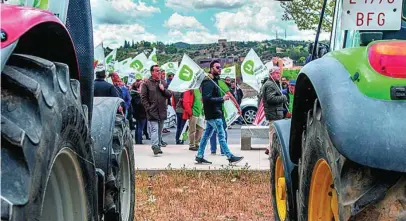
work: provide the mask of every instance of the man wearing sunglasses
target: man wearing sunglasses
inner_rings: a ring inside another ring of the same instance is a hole
[[[221,150],[227,157],[229,163],[237,163],[241,161],[243,157],[234,156],[230,151],[226,141],[225,135],[225,131],[223,125],[223,111],[222,107],[224,102],[230,99],[230,95],[226,94],[222,97],[218,83],[220,78],[221,68],[219,61],[212,61],[210,65],[210,71],[214,78],[207,77],[203,81],[201,86],[202,92],[203,103],[204,113],[206,120],[206,127],[203,133],[203,136],[200,143],[197,155],[195,159],[197,163],[211,164],[211,162],[204,159],[204,154],[207,143],[215,131],[217,132]]]

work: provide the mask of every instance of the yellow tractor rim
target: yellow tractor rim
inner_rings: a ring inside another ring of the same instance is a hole
[[[286,185],[285,181],[283,164],[281,159],[278,155],[275,166],[275,181],[276,201],[279,219],[283,221],[286,219],[287,210],[286,205]]]
[[[314,168],[312,175],[309,194],[308,219],[310,221],[323,221],[332,220],[337,221],[339,220],[338,213],[338,203],[337,194],[334,188],[333,176],[332,175],[331,170],[328,164],[324,159],[319,159]]]

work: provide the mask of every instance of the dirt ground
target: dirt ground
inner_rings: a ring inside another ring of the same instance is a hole
[[[237,170],[226,170],[211,172],[203,172],[182,170],[180,171],[167,171],[151,176],[142,172],[136,173],[136,215],[135,220],[140,221],[192,221],[196,220],[203,221],[246,221],[253,220],[257,221],[268,220],[273,220],[273,212],[272,208],[269,181],[269,174],[265,172]]]

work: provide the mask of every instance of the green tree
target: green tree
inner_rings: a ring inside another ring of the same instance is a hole
[[[300,1],[281,2],[281,6],[284,10],[284,15],[282,16],[282,20],[293,20],[297,25],[300,30],[317,30],[317,28],[323,3],[323,0],[298,0]],[[332,28],[332,24],[335,1],[337,0],[328,0],[324,18],[322,26],[322,31],[330,32]]]
[[[303,64],[305,63],[306,59],[305,57],[301,57],[298,59],[298,63]]]
[[[151,45],[151,43],[147,41],[145,41],[144,40],[143,45],[145,48],[149,48]]]

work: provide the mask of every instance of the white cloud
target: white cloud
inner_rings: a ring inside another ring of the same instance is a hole
[[[177,10],[189,10],[206,9],[210,8],[227,9],[231,9],[238,8],[244,5],[250,1],[248,0],[166,0],[165,5],[170,8]]]
[[[238,8],[242,6],[248,2],[248,0],[195,0],[194,3],[194,7],[198,9],[215,8],[229,9]]]
[[[109,25],[103,24],[101,25],[95,25],[93,34],[94,38],[94,45],[98,45],[102,40],[105,47],[116,48],[121,46],[124,44],[124,40],[130,41],[134,40],[135,42],[144,40],[147,41],[157,41],[157,37],[153,34],[146,32],[145,28],[139,24],[125,25]]]
[[[168,28],[168,42],[178,42],[180,41],[190,43],[209,43],[216,42],[218,38],[218,35],[210,34],[207,28],[202,25],[195,17],[191,16],[183,16],[177,13],[173,13],[167,21],[165,21],[164,26]]]
[[[218,41],[219,36],[215,34],[211,34],[205,31],[188,31],[184,32],[177,30],[170,30],[168,33],[168,38],[169,36],[168,42],[184,42],[192,44],[213,43]]]
[[[153,6],[149,6],[145,3],[140,0],[136,3],[131,0],[91,0],[92,13],[93,19],[94,24],[130,24],[138,21],[138,19],[143,17],[147,17],[160,12],[159,8]]]
[[[207,30],[195,17],[191,16],[183,16],[179,14],[177,12],[173,14],[172,14],[168,20],[166,22],[165,20],[164,26],[168,28],[168,29],[177,30]]]
[[[294,23],[293,21],[281,21],[283,10],[277,1],[251,0],[251,4],[248,4],[234,12],[225,11],[215,14],[215,24],[220,36],[232,41],[259,41],[276,38],[276,32],[278,32],[278,38],[284,38],[285,30],[286,30],[287,39],[292,40],[313,40],[315,35],[313,31],[300,31]],[[326,39],[330,36],[326,33],[322,33],[321,39]]]

